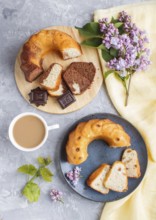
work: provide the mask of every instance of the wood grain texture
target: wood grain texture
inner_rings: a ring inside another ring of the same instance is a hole
[[[62,114],[72,112],[80,109],[85,106],[90,102],[91,102],[98,92],[99,91],[103,81],[103,78],[97,50],[92,48],[84,47],[82,47],[82,53],[83,53],[80,57],[72,59],[67,60],[63,60],[57,53],[53,51],[45,56],[44,58],[43,65],[44,71],[48,68],[51,63],[56,63],[54,62],[60,63],[63,67],[64,71],[67,67],[67,66],[73,62],[77,62],[81,61],[86,62],[93,62],[96,68],[96,74],[94,80],[94,81],[91,86],[90,89],[86,90],[83,94],[75,96],[76,100],[77,101],[65,109],[63,110],[60,106],[55,97],[51,97],[49,96],[47,104],[45,106],[41,106],[37,107],[34,104],[33,106],[40,110],[50,113],[58,114]],[[29,102],[29,97],[28,95],[30,91],[38,86],[39,86],[38,79],[35,81],[31,83],[27,82],[21,69],[20,68],[20,59],[21,49],[18,54],[16,59],[15,66],[15,78],[17,86],[20,92],[25,99]],[[76,41],[80,43],[82,40],[78,32],[75,28],[71,27],[61,26],[53,26],[55,27],[50,27],[46,29],[57,29],[62,31],[65,32],[73,37]]]

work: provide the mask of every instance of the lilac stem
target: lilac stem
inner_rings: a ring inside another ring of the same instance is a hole
[[[126,86],[126,93],[125,106],[129,105],[128,104],[129,93],[130,89],[131,79],[132,74],[131,73],[129,77],[128,88]]]

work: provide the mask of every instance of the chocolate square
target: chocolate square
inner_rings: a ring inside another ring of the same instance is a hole
[[[29,102],[34,104],[38,107],[40,105],[44,106],[47,102],[48,98],[48,94],[46,90],[42,89],[39,87],[36,88],[32,90],[30,90],[32,91],[28,94],[30,98]]]
[[[66,90],[68,91],[57,99],[62,108],[64,109],[76,101],[76,100],[72,93],[68,90]]]

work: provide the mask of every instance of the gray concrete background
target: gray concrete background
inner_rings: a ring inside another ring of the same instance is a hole
[[[83,198],[76,194],[66,185],[59,169],[59,148],[65,131],[78,119],[89,114],[97,112],[105,112],[116,113],[108,97],[104,85],[94,100],[87,106],[76,112],[65,115],[52,115],[37,110],[28,104],[19,93],[14,80],[14,62],[19,49],[25,40],[33,33],[42,28],[54,25],[61,25],[80,26],[91,20],[94,9],[107,8],[119,5],[131,3],[144,2],[137,0],[78,0],[15,0],[0,0],[0,220],[62,220],[66,219],[71,220],[98,220],[104,204],[92,202]],[[10,122],[15,115],[26,111],[35,112],[44,117],[49,124],[60,122],[60,129],[49,134],[48,140],[42,148],[34,152],[30,153],[21,152],[12,146],[8,139],[7,131]],[[27,163],[31,163],[35,164],[35,159],[40,155],[45,156],[50,155],[53,159],[53,164],[50,168],[54,174],[53,183],[38,182],[41,188],[41,196],[38,203],[30,204],[20,195],[20,191],[26,181],[26,177],[16,172],[17,168],[23,164]],[[60,203],[52,203],[48,195],[49,191],[53,186],[63,191],[64,195],[64,204]]]

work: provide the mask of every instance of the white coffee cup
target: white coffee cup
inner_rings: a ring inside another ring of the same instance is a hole
[[[20,114],[15,117],[11,122],[8,130],[9,138],[11,142],[16,148],[20,150],[29,152],[32,151],[36,150],[42,147],[43,145],[46,141],[48,137],[49,131],[52,130],[57,129],[59,128],[59,124],[56,124],[49,126],[47,124],[43,117],[42,117],[39,115],[35,113],[27,112]],[[34,116],[38,118],[43,124],[45,128],[45,134],[43,139],[42,142],[38,145],[34,147],[30,148],[26,148],[19,145],[16,141],[13,134],[13,131],[15,123],[21,118],[25,116]]]

